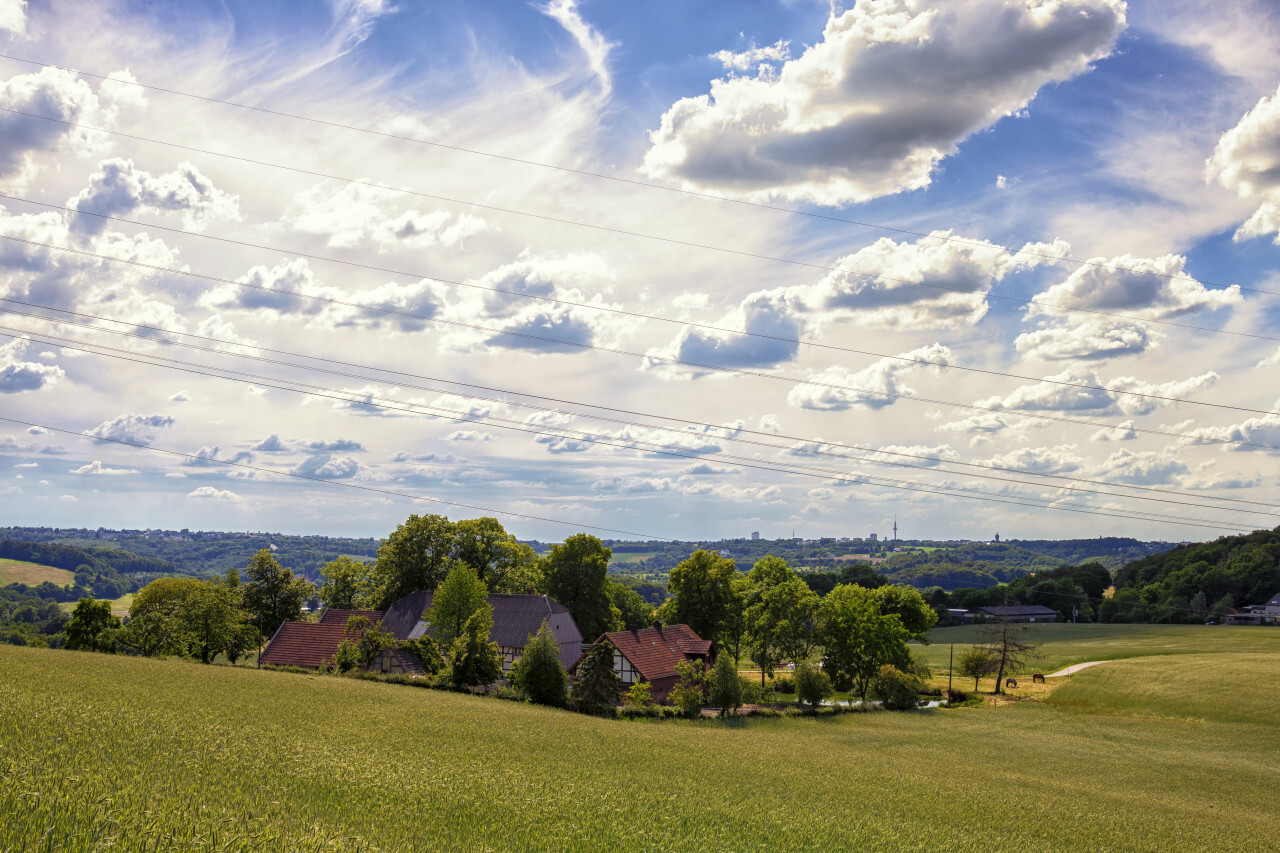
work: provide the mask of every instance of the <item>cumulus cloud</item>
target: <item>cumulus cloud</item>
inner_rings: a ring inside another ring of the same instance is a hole
[[[1214,371],[1184,380],[1154,383],[1128,376],[1105,381],[1092,371],[1069,368],[1036,384],[1021,386],[1004,397],[994,396],[975,404],[991,410],[1052,411],[1068,411],[1102,413],[1119,412],[1132,415],[1147,414],[1184,396],[1214,385],[1219,377]]]
[[[188,493],[188,497],[201,498],[228,501],[237,501],[241,498],[237,493],[227,490],[220,490],[210,486],[202,486]]]
[[[1086,460],[1075,452],[1075,445],[1062,445],[1055,447],[1022,448],[982,460],[980,464],[1001,468],[1013,469],[1042,474],[1065,474],[1079,470],[1086,465]]]
[[[797,385],[788,395],[788,403],[798,408],[826,411],[843,411],[855,406],[877,409],[892,405],[898,397],[915,395],[915,391],[903,383],[903,377],[910,372],[928,368],[936,372],[953,363],[951,350],[944,346],[936,344],[900,354],[897,358],[883,358],[861,371],[853,372],[842,366],[836,365],[810,376],[811,381],[818,384]],[[929,361],[933,366],[920,364]]]
[[[1203,427],[1189,431],[1187,435],[1191,443],[1201,440],[1216,442],[1231,442],[1225,449],[1244,451],[1252,451],[1265,450],[1272,453],[1280,453],[1271,447],[1280,446],[1280,414],[1273,413],[1257,417],[1251,417],[1238,424],[1216,427]]]
[[[79,468],[71,469],[70,473],[78,475],[121,475],[134,474],[138,473],[135,469],[115,468],[111,468],[104,465],[99,460],[95,460]]]
[[[1026,107],[1042,86],[1084,73],[1092,61],[1107,55],[1126,21],[1122,0],[1057,0],[1011,4],[998,0],[949,0],[927,5],[909,0],[885,0],[831,13],[820,41],[772,74],[714,80],[709,94],[680,100],[668,110],[655,131],[642,168],[650,177],[670,179],[703,190],[756,198],[773,196],[831,204],[859,201],[928,185],[936,164],[968,136]]]
[[[26,37],[26,0],[0,0],[0,31],[5,31],[20,37]]]
[[[1109,318],[1092,318],[1087,320],[1021,333],[1014,341],[1015,348],[1022,356],[1047,360],[1099,360],[1142,353],[1155,346],[1160,336],[1141,323],[1117,321]]]
[[[1179,255],[1169,255],[1153,258],[1136,257],[1127,254],[1112,258],[1092,258],[1088,265],[1081,266],[1064,281],[1045,290],[1027,310],[1029,315],[1068,316],[1080,309],[1119,312],[1140,319],[1160,320],[1180,316],[1202,308],[1214,309],[1241,303],[1241,294],[1237,284],[1221,289],[1210,289],[1185,273],[1186,257]]]
[[[1099,442],[1136,440],[1138,436],[1135,427],[1135,421],[1127,420],[1114,427],[1106,428],[1095,431],[1090,437],[1090,441]]]
[[[586,57],[589,69],[598,82],[603,96],[608,96],[612,88],[611,76],[608,67],[609,53],[614,45],[606,40],[597,30],[584,21],[578,9],[577,0],[551,0],[546,5],[538,7],[539,11],[557,21],[574,39]]]
[[[273,433],[267,438],[252,447],[253,451],[266,452],[283,452],[289,450],[288,446],[281,440],[278,434]]]
[[[1276,235],[1275,242],[1280,245],[1280,87],[1275,94],[1264,98],[1240,120],[1237,125],[1222,136],[1205,167],[1206,178],[1236,192],[1243,198],[1257,198],[1260,206],[1236,231],[1235,238],[1241,240],[1272,234]]]
[[[772,74],[777,64],[790,59],[790,43],[786,40],[780,40],[774,44],[763,47],[753,47],[740,52],[721,50],[711,55],[715,59],[729,72],[754,72],[761,76]]]
[[[188,402],[190,399],[189,391],[183,390],[175,393],[168,398],[170,401],[177,402]]]
[[[65,373],[59,366],[21,360],[31,341],[26,338],[18,338],[7,344],[0,347],[0,394],[13,394],[25,391],[33,391],[54,385],[64,377]]]
[[[737,309],[715,324],[720,328],[739,329],[740,333],[715,331],[686,326],[671,345],[649,351],[644,362],[645,369],[655,370],[671,378],[680,378],[705,375],[711,371],[701,369],[699,365],[740,368],[772,367],[795,358],[799,347],[797,339],[803,335],[804,323],[784,294],[773,292],[758,292],[747,297]],[[670,364],[673,359],[682,364]]]
[[[1158,485],[1176,483],[1180,477],[1190,473],[1188,468],[1173,451],[1147,452],[1135,453],[1126,449],[1122,449],[1111,455],[1092,472],[1094,477],[1112,482],[1124,483],[1134,485]]]
[[[490,433],[474,430],[457,430],[446,436],[446,440],[457,442],[485,442],[490,441],[494,438]]]
[[[184,228],[198,232],[214,221],[236,221],[241,218],[238,198],[219,189],[190,162],[182,162],[174,172],[156,176],[137,168],[131,159],[113,158],[101,162],[98,169],[90,177],[89,185],[68,201],[68,207],[85,212],[73,214],[71,222],[74,230],[82,234],[99,234],[108,224],[104,216],[120,216],[134,213],[177,212],[182,214]]]
[[[90,154],[108,145],[103,133],[69,126],[83,124],[110,129],[116,125],[120,106],[137,104],[136,99],[108,80],[95,92],[87,82],[71,71],[47,67],[36,73],[17,75],[0,83],[0,106],[13,111],[0,114],[0,136],[6,143],[0,150],[0,178],[9,178],[21,183],[33,177],[38,168],[33,156],[43,151],[62,150],[81,156]],[[0,12],[0,20],[14,20],[11,7],[8,12]],[[46,121],[18,113],[45,116],[56,121]]]
[[[148,416],[136,414],[124,414],[103,423],[85,434],[97,438],[102,443],[113,441],[121,441],[134,444],[149,445],[154,438],[158,430],[171,426],[176,422],[173,417],[156,414]]]
[[[304,476],[328,479],[347,479],[355,476],[359,470],[359,462],[348,456],[334,456],[328,453],[319,453],[309,457],[291,469],[291,473]]]
[[[479,217],[465,213],[456,215],[444,209],[426,213],[415,210],[399,210],[405,196],[390,188],[351,183],[335,190],[320,184],[295,196],[290,217],[292,227],[303,232],[324,236],[329,247],[351,248],[370,244],[382,254],[398,248],[424,248],[437,245],[448,247],[459,245],[467,238],[489,229],[489,224]]]

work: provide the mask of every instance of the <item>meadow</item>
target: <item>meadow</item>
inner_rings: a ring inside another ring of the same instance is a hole
[[[46,581],[63,586],[74,582],[74,572],[30,562],[5,558],[0,558],[0,586],[15,583],[21,583],[34,586]]]
[[[1128,659],[1081,672],[1042,701],[904,713],[878,711],[825,718],[629,722],[597,719],[525,704],[350,679],[0,646],[0,815],[0,851],[194,850],[229,851],[486,849],[609,850],[823,850],[857,845],[871,850],[973,850],[996,846],[1030,850],[1245,850],[1271,835],[1280,753],[1280,725],[1272,688],[1280,676],[1280,655],[1209,651]]]

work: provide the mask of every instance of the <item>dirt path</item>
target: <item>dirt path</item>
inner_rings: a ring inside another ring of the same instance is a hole
[[[1073,675],[1077,672],[1089,667],[1095,666],[1108,661],[1093,661],[1070,666],[1048,675],[1045,677],[1061,677]]]

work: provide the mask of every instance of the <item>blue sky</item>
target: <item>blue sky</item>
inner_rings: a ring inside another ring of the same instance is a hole
[[[385,534],[409,513],[497,514],[518,536],[554,540],[574,532],[679,538],[885,535],[896,515],[903,536],[929,538],[1129,536],[1181,540],[1274,525],[1280,512],[1280,382],[1280,22],[1269,4],[1100,0],[667,3],[257,2],[0,2],[0,298],[0,501],[4,523]]]

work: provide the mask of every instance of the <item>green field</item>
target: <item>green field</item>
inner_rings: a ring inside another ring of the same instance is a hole
[[[1028,626],[1027,640],[1042,644],[1039,657],[1029,663],[1024,671],[1049,673],[1075,663],[1163,655],[1257,652],[1280,653],[1280,630],[1250,626],[1208,626],[1050,623]],[[972,644],[981,642],[981,626],[965,626],[932,630],[931,635],[932,644],[922,649],[933,669],[946,671],[950,644],[955,644],[956,655]]]
[[[74,573],[70,571],[40,564],[5,558],[0,558],[0,586],[12,583],[21,583],[34,586],[46,581],[62,586],[74,582]]]
[[[1082,671],[1043,701],[905,713],[873,712],[829,718],[654,723],[603,720],[503,701],[345,679],[0,646],[0,839],[0,851],[181,850],[825,850],[857,847],[875,850],[1252,850],[1273,834],[1280,728],[1274,686],[1280,678],[1280,654],[1191,649],[1204,635],[1184,630],[1178,655],[1137,658]],[[1060,640],[1072,656],[1090,647],[1083,633]]]
[[[630,552],[614,553],[610,560],[611,565],[622,565],[640,562],[655,556],[660,552],[654,551],[648,552]]]

